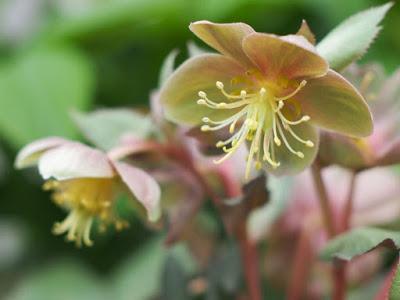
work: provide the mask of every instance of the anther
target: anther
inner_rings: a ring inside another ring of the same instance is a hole
[[[202,98],[206,98],[207,96],[207,94],[203,91],[199,91],[198,94],[199,97]]]
[[[259,92],[261,94],[259,95],[264,95],[266,93],[266,89],[265,88],[261,88]]]
[[[307,140],[305,144],[306,146],[311,148],[314,147],[314,143],[312,141],[308,140]]]
[[[210,126],[208,125],[202,125],[201,127],[201,131],[209,131],[210,130]]]
[[[302,152],[298,151],[297,153],[296,151],[296,155],[300,158],[304,158],[304,154]]]
[[[224,84],[222,82],[218,81],[216,83],[216,87],[221,90],[224,88]]]
[[[274,140],[275,144],[278,146],[282,145],[281,144],[281,140],[277,137],[275,135]]]
[[[302,121],[304,121],[305,122],[310,120],[310,116],[306,115],[302,117]]]
[[[211,120],[207,117],[203,117],[202,120],[202,122],[207,123]]]
[[[216,144],[216,147],[219,148],[224,146],[224,143],[222,141],[218,141]]]
[[[242,98],[245,98],[247,94],[248,93],[244,90],[241,90],[240,95]]]
[[[202,105],[206,105],[206,101],[203,99],[199,99],[198,101],[197,99],[197,104]]]

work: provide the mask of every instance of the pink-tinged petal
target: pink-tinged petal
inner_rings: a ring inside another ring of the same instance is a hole
[[[265,74],[269,80],[276,80],[281,78],[290,79],[315,77],[324,75],[328,70],[328,64],[326,60],[317,54],[313,45],[308,42],[303,36],[293,35],[284,36],[280,37],[272,34],[254,33],[247,36],[243,41],[243,49],[248,56]]]
[[[58,180],[64,180],[76,178],[109,178],[114,176],[114,172],[106,154],[98,150],[76,142],[72,142],[50,150],[43,154],[39,160],[38,164],[40,173],[44,179],[54,178]]]
[[[378,166],[387,166],[391,165],[398,164],[400,163],[400,137],[398,137],[393,141],[391,142],[378,153],[378,157],[375,163]]]
[[[122,180],[136,198],[147,210],[148,216],[151,221],[155,221],[159,218],[161,213],[160,206],[160,188],[158,184],[153,177],[144,171],[138,168],[132,166],[126,163],[113,161],[113,163],[115,168],[120,176]]]
[[[244,74],[245,70],[231,58],[217,54],[206,54],[199,55],[189,59],[178,68],[168,79],[161,90],[160,95],[160,100],[165,109],[165,113],[168,118],[173,121],[190,125],[196,125],[200,124],[203,117],[207,117],[217,120],[223,119],[233,114],[237,110],[227,110],[211,109],[204,105],[197,104],[199,90],[205,92],[210,100],[217,102],[227,102],[227,100],[216,86],[216,82],[220,81],[224,83],[228,90],[231,86],[231,80],[236,77]]]
[[[316,43],[316,39],[314,33],[313,33],[305,20],[303,20],[301,26],[296,34],[296,35],[300,35],[307,39],[312,45],[315,45]]]
[[[189,28],[194,34],[210,46],[221,53],[237,60],[246,67],[252,66],[251,62],[243,51],[242,44],[243,39],[249,34],[256,32],[249,25],[242,23],[231,23],[219,24],[206,21],[199,21],[190,24]]]
[[[19,151],[15,161],[15,167],[19,169],[28,167],[36,165],[41,155],[46,151],[55,147],[57,147],[69,142],[71,142],[60,137],[49,137],[47,138],[41,139],[33,142],[27,145]]]
[[[365,137],[372,133],[373,126],[371,113],[366,103],[360,93],[344,78],[339,74],[331,70],[325,76],[308,80],[307,84],[293,97],[299,102],[302,108],[303,113],[311,117],[311,121],[323,128],[347,135],[358,137]]]

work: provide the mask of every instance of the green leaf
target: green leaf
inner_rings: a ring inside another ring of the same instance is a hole
[[[193,41],[189,41],[187,44],[187,46],[189,57],[193,57],[198,55],[207,54],[205,53],[210,53],[210,51],[207,51],[207,49],[200,47],[194,42]]]
[[[73,112],[73,118],[85,137],[97,147],[106,150],[108,150],[117,145],[122,137],[127,134],[131,134],[138,138],[145,138],[152,132],[152,122],[148,117],[132,110],[126,109],[103,109],[88,113]]]
[[[331,260],[336,258],[344,260],[350,260],[355,257],[373,250],[379,246],[384,246],[398,250],[400,247],[400,232],[396,231],[391,231],[377,228],[367,227],[357,228],[338,236],[330,241],[328,243],[321,252],[320,257],[324,260]]]
[[[178,260],[183,272],[193,272],[193,261],[188,261],[188,254],[183,245],[166,249],[163,244],[161,237],[155,237],[144,245],[130,258],[122,263],[120,268],[115,271],[112,277],[113,291],[113,299],[120,300],[126,300],[137,299],[143,300],[148,299],[158,293],[164,265],[167,257],[172,255]]]
[[[6,137],[9,143],[17,148],[35,139],[51,135],[56,135],[71,138],[75,137],[76,130],[67,112],[73,109],[85,109],[92,100],[93,92],[94,75],[92,65],[84,55],[76,49],[67,47],[52,47],[32,50],[19,56],[9,64],[0,66],[0,134]]]
[[[378,24],[379,24],[393,4],[394,3],[387,3],[387,4],[369,9],[358,13],[345,20],[330,32],[317,46],[317,50],[329,63],[331,68],[337,70],[341,70],[348,65],[362,56],[366,51],[377,35],[381,28]]]
[[[183,267],[178,259],[172,255],[168,255],[164,264],[161,281],[162,285],[161,290],[161,299],[166,300],[184,300],[189,298],[187,291],[187,277]]]
[[[167,80],[169,76],[173,73],[177,55],[179,54],[179,50],[175,49],[171,51],[164,60],[162,64],[159,76],[159,86],[161,87],[163,83]]]
[[[400,299],[400,263],[399,265],[398,263],[396,272],[394,276],[390,290],[389,299],[392,300]]]
[[[107,286],[91,272],[75,261],[67,260],[69,261],[58,262],[41,269],[41,270],[30,274],[21,280],[16,287],[11,293],[7,299],[10,300],[68,300],[73,299],[77,300],[96,299],[103,300],[110,299],[112,295],[107,295]]]

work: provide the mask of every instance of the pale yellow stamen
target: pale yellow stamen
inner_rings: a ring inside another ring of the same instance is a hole
[[[101,225],[113,223],[125,223],[114,216],[112,209],[112,203],[114,196],[113,178],[81,178],[61,181],[51,180],[46,182],[43,187],[46,190],[53,190],[53,198],[56,203],[70,211],[68,216],[62,221],[54,224],[53,233],[58,235],[66,233],[67,240],[75,242],[79,248],[82,244],[90,247],[93,243],[90,237],[90,234],[94,218],[98,217],[102,221]]]
[[[296,150],[290,145],[289,141],[285,135],[283,128],[297,141],[304,144],[308,147],[313,147],[314,143],[309,140],[305,140],[298,136],[291,127],[309,121],[310,117],[306,115],[297,120],[290,120],[283,114],[282,110],[285,105],[284,101],[294,97],[307,83],[304,79],[294,91],[287,95],[282,97],[275,97],[271,94],[269,94],[266,88],[262,87],[255,93],[250,93],[241,89],[239,93],[230,94],[226,91],[222,82],[216,81],[216,87],[230,102],[215,102],[209,99],[203,90],[198,93],[200,99],[196,102],[200,105],[204,105],[212,109],[234,109],[241,108],[241,110],[225,120],[213,120],[207,117],[203,117],[202,121],[206,124],[201,127],[201,131],[215,131],[229,126],[229,132],[233,135],[225,141],[217,141],[216,147],[221,148],[226,154],[221,158],[215,161],[215,163],[221,163],[230,157],[246,140],[250,142],[249,153],[246,166],[245,174],[248,179],[253,161],[256,169],[261,169],[260,153],[260,149],[263,149],[262,159],[274,168],[280,167],[280,162],[275,160],[275,146],[280,147],[283,143],[288,150],[299,158],[304,158],[304,153]],[[269,135],[265,122],[267,119],[272,121],[272,131]],[[236,126],[241,119],[241,127],[235,132]]]

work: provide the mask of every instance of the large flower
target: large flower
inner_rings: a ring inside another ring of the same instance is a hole
[[[189,59],[179,67],[163,86],[160,96],[166,110],[167,117],[176,122],[194,126],[204,123],[202,131],[212,131],[228,128],[231,135],[227,140],[220,141],[215,145],[224,150],[227,154],[216,162],[221,162],[231,156],[240,145],[248,141],[249,145],[249,153],[246,170],[248,175],[254,161],[256,167],[264,166],[276,174],[299,172],[312,162],[317,152],[318,142],[318,134],[314,125],[331,130],[353,136],[367,136],[372,130],[372,122],[370,112],[363,98],[351,84],[339,74],[330,69],[326,60],[319,56],[312,44],[302,34],[282,36],[255,32],[250,26],[242,23],[217,24],[206,21],[191,23],[190,29],[201,39],[222,54],[202,54]]]
[[[159,217],[160,211],[159,207],[160,189],[155,180],[144,171],[126,163],[98,150],[79,143],[56,137],[51,137],[36,141],[28,145],[20,151],[16,159],[16,168],[23,168],[37,164],[41,175],[45,180],[44,189],[53,191],[53,199],[56,204],[68,210],[69,214],[65,220],[54,225],[53,232],[57,234],[67,233],[67,239],[75,242],[77,246],[81,246],[83,242],[87,247],[92,245],[90,234],[94,218],[99,221],[100,229],[105,229],[105,225],[114,225],[117,231],[127,226],[127,222],[120,219],[114,211],[115,201],[119,192],[124,189],[142,204],[147,211],[150,220],[155,220]]]

